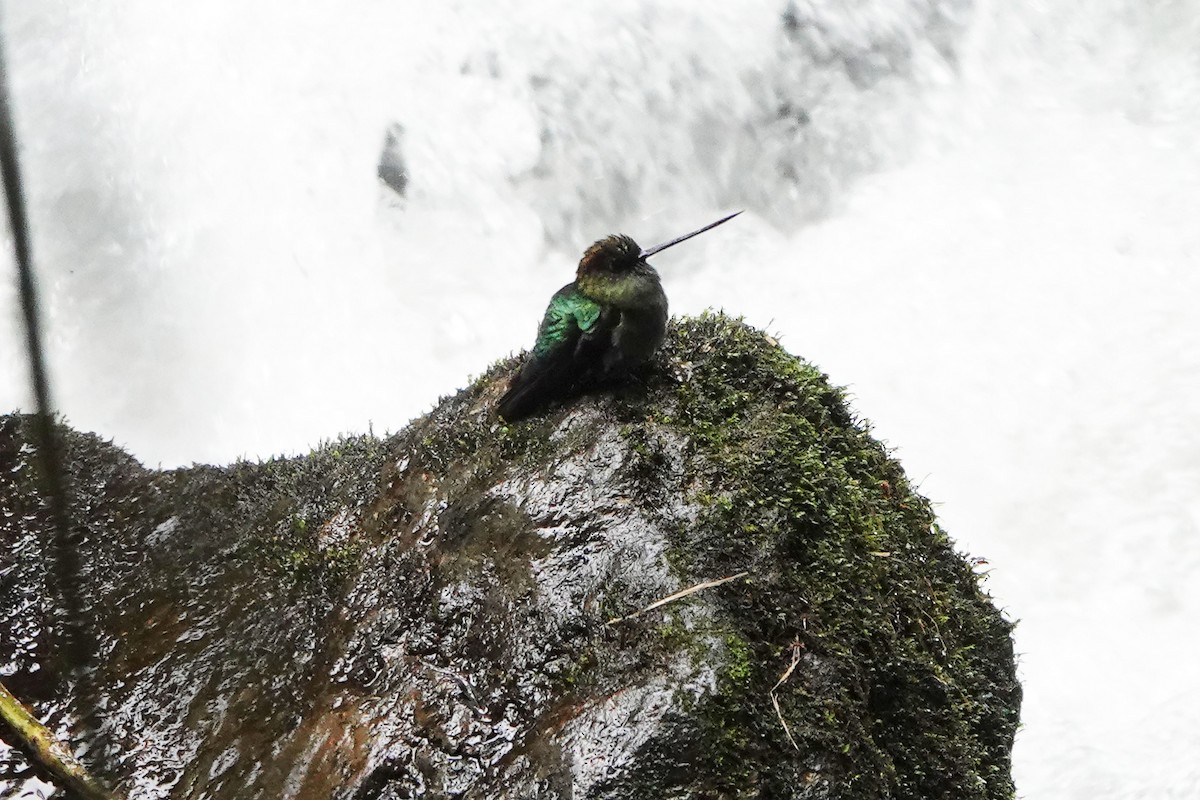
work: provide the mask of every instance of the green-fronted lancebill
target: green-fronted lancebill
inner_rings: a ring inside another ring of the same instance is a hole
[[[627,235],[612,235],[589,246],[579,263],[575,280],[554,294],[540,324],[535,345],[498,405],[498,414],[509,422],[520,419],[542,408],[548,401],[569,397],[588,389],[619,380],[653,356],[665,337],[669,306],[658,275],[646,258],[717,226],[739,215],[739,211],[690,233],[645,250]]]

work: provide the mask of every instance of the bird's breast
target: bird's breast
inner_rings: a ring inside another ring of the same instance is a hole
[[[640,365],[649,359],[661,345],[665,337],[667,317],[667,306],[664,297],[662,302],[644,306],[620,309],[620,319],[612,333],[612,346],[606,358],[605,370],[609,377],[615,377]]]

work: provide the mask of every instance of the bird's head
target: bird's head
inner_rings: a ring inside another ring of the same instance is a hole
[[[633,271],[642,260],[642,249],[633,239],[625,235],[618,234],[609,236],[596,242],[587,249],[579,262],[578,271],[579,276],[621,276]]]
[[[741,213],[739,211],[682,236],[648,249],[643,249],[631,238],[625,235],[612,235],[598,241],[588,248],[580,261],[577,274],[580,279],[592,277],[619,277],[634,272],[655,274],[645,260],[655,254],[724,223]]]

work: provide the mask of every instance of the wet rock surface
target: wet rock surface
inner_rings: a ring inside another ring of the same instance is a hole
[[[72,740],[92,769],[138,798],[718,798],[1012,797],[1009,757],[1020,705],[1009,628],[899,468],[817,370],[736,321],[716,315],[675,323],[662,354],[640,380],[615,392],[576,399],[528,422],[506,427],[490,411],[515,364],[505,362],[393,438],[360,437],[328,443],[307,457],[163,472],[148,470],[108,442],[64,429],[85,568],[80,580],[97,655],[85,686],[65,681],[55,664],[61,620],[44,589],[49,515],[34,479],[28,419],[0,416],[0,679]],[[23,757],[0,745],[0,796],[35,796]],[[745,571],[747,575],[616,624],[608,624],[682,588]]]

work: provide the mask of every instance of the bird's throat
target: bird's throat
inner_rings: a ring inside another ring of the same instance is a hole
[[[640,308],[655,305],[666,300],[656,273],[632,272],[621,276],[589,274],[582,274],[577,276],[576,284],[580,292],[599,304],[621,308]]]

